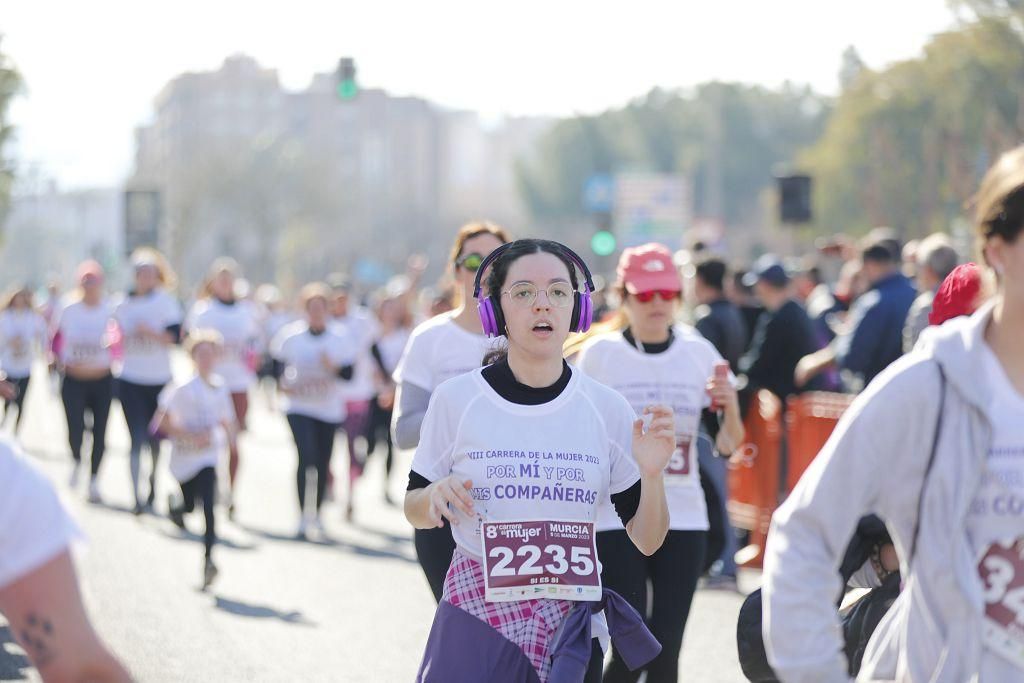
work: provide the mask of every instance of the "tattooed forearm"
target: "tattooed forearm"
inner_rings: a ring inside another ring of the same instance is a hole
[[[34,612],[29,612],[24,622],[18,631],[18,639],[37,668],[45,667],[57,657],[54,647],[54,628],[52,622],[47,618],[39,615]]]

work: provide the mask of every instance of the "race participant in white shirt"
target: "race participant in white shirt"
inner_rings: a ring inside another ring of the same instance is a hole
[[[223,349],[214,369],[215,374],[221,377],[230,394],[240,432],[245,430],[249,403],[249,390],[256,382],[255,371],[260,352],[261,334],[257,312],[251,304],[236,298],[235,287],[239,272],[239,265],[231,258],[221,258],[212,263],[204,289],[204,297],[195,303],[186,318],[185,329],[214,329],[223,337]],[[240,457],[236,439],[230,445],[229,464],[230,494],[228,506],[229,517],[233,516],[235,507],[234,491],[237,483]]]
[[[481,222],[464,225],[456,236],[450,258],[453,277],[460,297],[457,307],[453,311],[436,316],[417,326],[409,340],[393,376],[397,389],[392,424],[394,442],[402,449],[415,448],[419,442],[421,425],[433,392],[443,381],[478,368],[493,345],[482,332],[481,322],[473,302],[473,288],[477,270],[482,262],[494,249],[510,241],[508,232],[493,223]],[[442,528],[415,529],[414,540],[417,557],[436,601],[440,600],[445,576],[451,561],[455,546],[449,525],[445,521]]]
[[[215,511],[217,468],[225,452],[236,438],[237,424],[229,392],[214,371],[217,358],[222,349],[221,335],[214,330],[196,329],[191,331],[185,341],[185,348],[192,358],[196,374],[183,384],[169,386],[161,395],[156,422],[159,430],[171,439],[170,472],[180,484],[181,499],[168,498],[169,517],[180,528],[185,529],[185,514],[193,511],[197,502],[202,502],[205,522],[204,545],[203,590],[207,588],[217,576],[218,570],[212,559],[212,550],[216,540],[216,515]]]
[[[377,394],[371,408],[371,419],[367,439],[367,453],[372,454],[377,448],[379,436],[383,433],[386,452],[384,488],[384,498],[389,503],[393,503],[390,493],[390,486],[394,446],[391,430],[395,395],[395,386],[392,378],[412,331],[412,316],[407,296],[386,297],[379,302],[377,312],[380,325],[380,336],[370,349],[377,366]]]
[[[680,647],[697,583],[703,568],[709,523],[705,496],[698,477],[697,440],[710,438],[702,429],[702,416],[713,403],[723,408],[722,429],[716,421],[710,426],[717,435],[717,451],[729,455],[741,441],[744,433],[735,390],[727,374],[715,376],[715,364],[728,368],[714,347],[693,329],[674,323],[682,295],[682,282],[668,248],[654,243],[624,250],[618,265],[616,288],[623,304],[611,325],[617,329],[588,340],[579,354],[576,364],[582,372],[622,394],[637,412],[652,401],[670,406],[674,410],[677,446],[664,476],[670,519],[668,534],[659,551],[647,557],[635,548],[607,496],[599,507],[597,540],[604,584],[624,596],[646,619],[649,627],[664,649],[645,669],[649,683],[674,683],[678,680]],[[602,679],[607,682],[638,681],[643,670],[631,671],[615,650]]]
[[[588,661],[600,659],[602,650],[591,638],[591,604],[606,599],[606,610],[622,600],[601,589],[595,556],[593,530],[600,501],[611,495],[632,541],[647,556],[659,549],[669,528],[663,473],[675,446],[674,419],[668,406],[645,406],[643,413],[651,421],[646,429],[623,396],[568,366],[561,355],[569,331],[585,331],[590,323],[592,281],[581,259],[561,244],[527,238],[492,252],[493,265],[478,296],[485,330],[508,337],[507,355],[498,352],[495,364],[453,378],[436,389],[423,422],[422,435],[414,457],[405,507],[406,516],[416,528],[439,528],[443,518],[450,519],[457,546],[417,681],[459,680],[583,680]],[[638,614],[626,606],[607,625],[624,628],[623,619],[632,612],[632,633],[643,626]],[[571,664],[563,655],[573,651]]]
[[[298,463],[296,479],[300,516],[297,538],[305,539],[310,524],[320,534],[324,534],[320,513],[326,491],[336,431],[344,416],[344,404],[341,393],[343,381],[351,381],[357,346],[342,327],[329,324],[328,305],[331,295],[330,287],[322,283],[312,283],[304,286],[300,294],[300,303],[306,319],[285,326],[272,341],[271,350],[274,357],[284,368],[279,380],[282,409],[286,415],[296,446]],[[307,505],[307,474],[310,469],[316,470],[316,491],[315,506]]]
[[[860,516],[872,511],[885,520],[900,560],[903,590],[875,629],[863,656],[858,681],[1024,681],[1024,638],[1021,627],[1024,586],[1024,294],[1024,146],[1003,154],[986,174],[974,200],[976,233],[982,257],[996,283],[997,295],[968,318],[959,318],[925,331],[914,350],[876,377],[845,413],[826,444],[773,517],[764,563],[763,630],[769,662],[781,681],[799,683],[849,681],[848,668],[834,603],[842,588],[837,566]]]
[[[92,627],[82,601],[70,551],[71,544],[79,534],[78,529],[60,503],[50,483],[30,465],[15,443],[0,438],[0,612],[9,623],[10,631],[36,668],[43,681],[92,681],[98,683],[125,683],[131,680],[129,674],[104,645]]]
[[[113,392],[112,359],[110,344],[110,331],[113,310],[103,293],[104,271],[96,261],[85,261],[78,267],[79,290],[56,316],[53,338],[55,362],[62,376],[61,395],[67,419],[69,444],[74,463],[70,486],[77,486],[87,411],[91,414],[92,443],[90,469],[89,501],[100,502],[98,475],[105,450],[106,429]]]
[[[157,409],[158,396],[172,378],[170,348],[180,340],[183,315],[182,307],[171,293],[177,279],[163,255],[151,248],[139,248],[130,256],[134,274],[134,286],[114,309],[114,316],[120,332],[122,355],[115,363],[115,375],[118,379],[118,394],[130,436],[130,470],[135,502],[134,514],[140,514],[147,508],[152,509],[156,494],[156,476],[161,441],[151,433],[150,426]],[[144,498],[140,489],[141,453],[144,446],[149,449],[151,464],[148,495]]]
[[[351,283],[341,274],[334,274],[328,277],[332,294],[330,311],[334,323],[344,328],[344,332],[356,346],[356,354],[353,377],[342,388],[345,416],[340,428],[345,432],[349,459],[346,501],[346,520],[351,521],[354,514],[354,495],[355,485],[362,473],[367,458],[366,441],[371,415],[371,404],[376,394],[375,377],[376,366],[371,351],[379,332],[377,321],[368,309],[351,301]]]
[[[18,388],[14,398],[5,401],[4,423],[7,423],[12,414],[11,406],[17,408],[17,416],[15,420],[15,434],[19,430],[23,415],[24,401],[30,381],[33,361],[47,344],[48,338],[46,321],[41,314],[34,309],[31,290],[19,286],[7,298],[0,313],[0,368],[8,380]]]

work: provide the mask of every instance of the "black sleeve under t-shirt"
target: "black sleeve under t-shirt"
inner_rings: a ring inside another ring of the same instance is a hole
[[[547,387],[531,387],[517,382],[506,359],[485,367],[482,374],[492,389],[507,401],[523,405],[540,405],[551,401],[558,397],[570,382],[572,371],[564,360],[561,377],[553,384]],[[611,501],[624,525],[634,517],[639,506],[641,485],[638,480],[634,485],[622,492],[611,495]],[[433,482],[414,471],[410,471],[407,487],[407,491],[425,488]]]

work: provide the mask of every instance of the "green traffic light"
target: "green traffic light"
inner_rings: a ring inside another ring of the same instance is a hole
[[[607,256],[613,253],[616,248],[616,237],[610,232],[602,230],[594,234],[591,240],[591,248],[594,253],[599,256]]]
[[[346,100],[354,99],[358,94],[358,85],[354,79],[346,80],[339,83],[337,87],[337,92],[339,99]]]

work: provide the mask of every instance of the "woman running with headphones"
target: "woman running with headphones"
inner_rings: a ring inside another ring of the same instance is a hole
[[[610,496],[633,542],[646,555],[658,550],[669,528],[663,473],[675,447],[674,418],[667,406],[646,406],[647,428],[622,396],[575,370],[563,361],[562,346],[570,331],[584,331],[591,325],[593,280],[583,261],[567,247],[547,240],[526,239],[501,247],[482,263],[475,292],[485,333],[508,337],[507,354],[499,352],[495,363],[444,382],[433,394],[414,459],[405,506],[406,516],[416,528],[440,527],[444,517],[451,521],[457,546],[420,669],[419,681],[584,681],[588,663],[601,657],[600,647],[591,640],[591,614],[605,608],[615,619],[597,621],[597,638],[609,626],[612,638],[629,631],[626,655],[634,666],[643,664],[659,649],[655,641],[636,638],[644,633],[639,615],[614,593],[602,590],[594,540],[599,501]],[[482,273],[493,262],[484,288],[479,285]]]
[[[28,288],[20,287],[9,296],[0,314],[0,368],[6,376],[6,380],[17,386],[13,399],[5,400],[4,424],[9,420],[12,405],[17,408],[17,416],[15,420],[15,434],[19,430],[23,415],[24,401],[30,380],[33,361],[41,349],[45,348],[48,339],[46,322],[42,315],[35,310],[32,303],[32,293]]]
[[[479,368],[491,345],[483,334],[479,316],[472,305],[474,280],[483,260],[497,248],[510,241],[507,232],[493,223],[481,222],[464,225],[457,234],[451,254],[453,277],[461,294],[461,302],[455,310],[429,319],[414,330],[393,375],[397,388],[392,425],[395,443],[402,449],[415,448],[419,442],[421,426],[432,394],[439,384],[448,379]],[[445,576],[451,563],[455,545],[449,525],[445,522],[441,528],[416,529],[414,539],[417,557],[436,600],[440,600]]]
[[[256,383],[255,366],[257,362],[261,332],[257,312],[249,303],[235,299],[235,286],[240,270],[237,262],[229,258],[219,258],[212,264],[204,290],[205,297],[196,302],[189,313],[185,326],[187,330],[212,329],[221,334],[224,348],[213,372],[222,378],[231,395],[239,431],[245,430],[249,401],[248,390]],[[235,507],[234,495],[240,460],[237,439],[229,443],[229,464],[230,494],[228,508],[229,519],[233,516]]]
[[[599,508],[597,542],[605,585],[624,596],[641,614],[647,614],[649,591],[652,607],[646,622],[664,649],[646,668],[648,683],[673,683],[678,679],[679,653],[691,603],[704,563],[708,518],[706,503],[698,475],[697,439],[709,437],[701,431],[701,414],[714,404],[724,412],[721,430],[717,420],[711,425],[719,452],[729,454],[742,441],[743,431],[736,394],[727,375],[715,374],[716,365],[728,367],[712,345],[691,328],[674,324],[683,285],[668,249],[654,243],[624,250],[617,269],[617,288],[623,304],[612,326],[625,328],[597,336],[586,343],[576,361],[580,371],[621,393],[638,412],[651,400],[669,405],[675,413],[676,449],[663,476],[670,517],[669,532],[659,551],[646,557],[633,544],[607,497]],[[615,649],[603,681],[637,681],[642,671],[630,671]]]
[[[170,348],[180,340],[183,312],[179,302],[167,291],[174,286],[176,279],[163,255],[151,248],[139,248],[131,256],[134,273],[134,287],[115,308],[114,317],[120,329],[124,356],[115,365],[115,374],[118,378],[118,395],[130,435],[130,469],[135,502],[134,513],[138,515],[148,508],[152,509],[156,493],[156,475],[161,441],[150,433],[150,424],[156,414],[160,392],[172,378]],[[149,448],[151,463],[148,496],[143,500],[140,488],[141,453],[144,445]]]
[[[92,442],[89,493],[89,502],[100,502],[98,475],[105,450],[106,426],[113,394],[112,361],[109,331],[113,310],[103,294],[104,272],[100,264],[94,261],[85,261],[78,268],[79,293],[55,316],[54,350],[55,362],[62,376],[61,395],[67,418],[69,444],[74,462],[71,480],[72,488],[77,487],[82,445],[86,428],[85,414],[88,410],[92,416]]]

